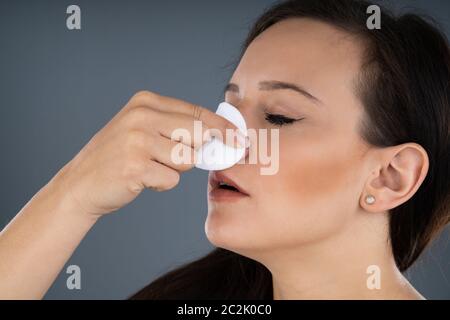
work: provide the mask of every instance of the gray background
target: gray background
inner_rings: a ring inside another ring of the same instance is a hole
[[[219,1],[19,1],[0,1],[0,175],[1,179],[0,228],[6,225],[19,209],[123,106],[135,91],[147,89],[201,104],[213,110],[222,99],[221,92],[232,71],[241,44],[251,23],[272,0]],[[49,299],[76,299],[125,298],[171,268],[201,256],[213,248],[205,237],[203,226],[207,211],[206,194],[207,173],[199,169],[184,174],[178,187],[166,193],[145,192],[138,199],[115,214],[109,215],[98,222],[83,241],[67,264],[78,264],[82,271],[82,290],[67,290],[65,268],[45,297]],[[450,269],[449,234],[448,229],[407,275],[415,285],[427,298],[450,299]],[[450,32],[450,1],[395,1],[395,8],[414,7],[435,17]],[[69,31],[66,27],[66,7],[77,3],[82,9],[82,31]]]

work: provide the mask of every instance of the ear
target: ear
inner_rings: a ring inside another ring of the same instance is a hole
[[[361,207],[370,212],[381,212],[389,210],[398,206],[410,199],[419,188],[426,176],[429,166],[429,161],[428,156],[423,147],[415,143],[407,143],[395,146],[384,148],[377,151],[379,157],[377,157],[377,168],[373,169],[365,184],[360,200]],[[371,204],[367,204],[366,199],[367,195],[372,195],[376,200]]]

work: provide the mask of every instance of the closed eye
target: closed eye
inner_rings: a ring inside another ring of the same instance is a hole
[[[287,124],[291,124],[295,122],[304,119],[302,118],[296,119],[287,117],[279,114],[276,114],[265,112],[265,120],[272,124],[280,126],[282,126]]]

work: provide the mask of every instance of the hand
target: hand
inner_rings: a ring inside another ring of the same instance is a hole
[[[181,141],[184,152],[189,152],[194,160],[195,149],[199,147],[215,133],[210,128],[218,129],[224,138],[226,129],[237,129],[232,123],[208,110],[181,100],[163,96],[147,91],[136,93],[119,113],[89,141],[87,145],[65,166],[59,172],[52,181],[81,211],[90,215],[99,216],[116,210],[135,199],[143,189],[148,188],[158,191],[169,190],[178,184],[181,172],[191,169],[194,165],[194,161],[188,164],[176,164],[171,157],[173,148],[181,142],[172,140],[171,135],[174,130],[182,128],[190,132],[191,141]],[[194,135],[194,120],[197,115],[202,122],[202,135]]]

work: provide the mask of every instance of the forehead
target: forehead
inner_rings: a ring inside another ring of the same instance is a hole
[[[281,21],[270,27],[253,40],[244,54],[233,76],[233,81],[240,82],[241,86],[250,86],[251,82],[269,79],[289,81],[309,86],[314,91],[319,93],[320,87],[340,86],[348,88],[352,88],[353,80],[360,69],[362,53],[362,45],[355,37],[331,25],[315,20],[307,18],[292,18]]]

